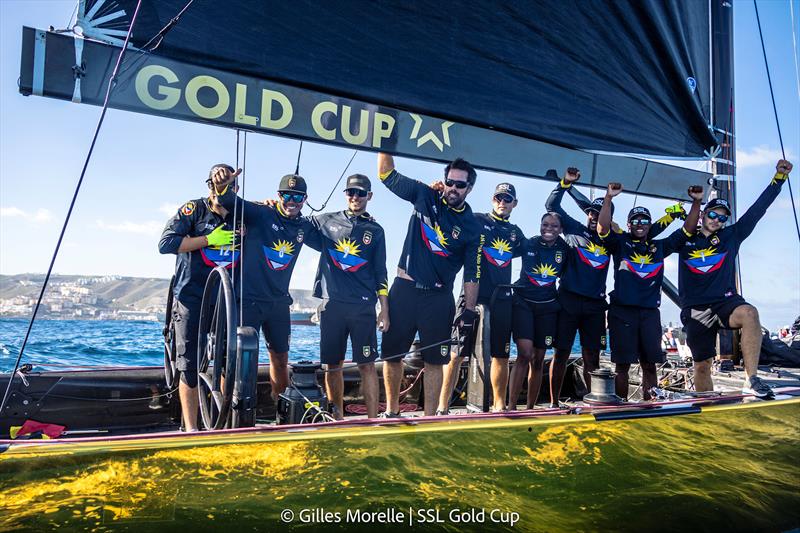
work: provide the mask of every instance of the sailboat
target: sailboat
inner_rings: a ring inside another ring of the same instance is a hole
[[[575,403],[554,408],[504,413],[485,413],[486,313],[475,353],[466,372],[465,410],[449,416],[375,420],[352,416],[343,421],[273,425],[257,423],[276,414],[260,368],[243,380],[241,361],[255,354],[235,329],[234,282],[224,270],[215,270],[207,288],[208,318],[203,333],[219,341],[206,353],[204,419],[208,432],[177,433],[168,327],[164,367],[84,372],[15,372],[0,378],[9,391],[0,419],[1,432],[33,419],[67,427],[71,433],[44,440],[0,440],[1,522],[4,528],[97,527],[263,526],[486,530],[663,529],[674,523],[710,529],[789,529],[800,526],[800,498],[796,489],[800,426],[800,385],[791,375],[779,381],[776,401],[763,402],[739,393],[741,382],[717,383],[719,394],[694,394],[686,384],[689,373],[678,365],[661,375],[664,395],[658,402],[606,405]],[[721,0],[647,0],[477,3],[457,0],[444,5],[360,1],[268,3],[179,0],[81,0],[72,33],[24,27],[19,89],[24,94],[310,141],[445,163],[460,155],[482,169],[556,182],[556,170],[578,165],[590,186],[604,187],[612,178],[641,196],[682,200],[689,184],[710,183],[709,192],[736,204],[732,66],[732,4]],[[245,394],[258,399],[258,407],[238,412],[232,388],[220,385],[222,375],[251,385]],[[655,162],[651,158],[711,160],[713,174]],[[413,357],[406,366],[407,377],[420,379]],[[579,396],[577,380],[564,390]]]

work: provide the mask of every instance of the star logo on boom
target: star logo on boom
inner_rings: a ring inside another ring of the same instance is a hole
[[[441,122],[441,140],[432,129],[420,137],[419,135],[423,121],[422,117],[414,113],[408,113],[414,121],[414,125],[410,136],[410,140],[417,140],[417,148],[428,142],[432,142],[440,152],[444,152],[444,146],[451,147],[449,132],[449,128],[454,124],[448,121]]]
[[[605,248],[590,241],[585,247],[578,247],[577,249],[578,255],[583,262],[594,268],[599,270],[604,268],[608,265],[609,257]]]
[[[482,247],[484,255],[490,263],[501,268],[509,265],[511,261],[512,257],[511,245],[506,241],[496,237],[489,246]]]
[[[284,240],[280,240],[276,243],[273,243],[273,247],[263,246],[263,250],[269,267],[274,270],[284,270],[290,265],[293,258],[295,248],[293,244]]]
[[[335,266],[346,272],[354,272],[358,270],[368,262],[359,256],[361,250],[359,246],[355,241],[348,238],[342,238],[337,241],[334,249],[328,249],[328,252]]]
[[[663,267],[663,262],[654,262],[652,254],[642,254],[634,253],[629,258],[623,259],[620,265],[620,270],[626,270],[633,273],[643,280],[657,276]]]
[[[555,268],[549,264],[538,264],[530,273],[526,271],[526,275],[529,281],[534,285],[543,287],[552,285],[556,281],[558,274]]]
[[[716,271],[722,267],[728,252],[718,253],[716,248],[710,247],[708,248],[698,249],[690,252],[687,259],[684,262],[690,271],[696,274],[700,274],[704,275]]]

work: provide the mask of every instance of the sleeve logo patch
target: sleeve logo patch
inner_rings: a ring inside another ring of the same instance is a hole
[[[195,206],[194,202],[190,202],[185,203],[181,208],[180,211],[182,215],[188,216],[192,215],[195,210]]]
[[[563,259],[563,254],[561,251],[557,251],[554,258],[556,263],[562,263]]]
[[[371,243],[372,239],[372,233],[368,231],[365,231],[362,237],[362,241],[365,245],[369,245]]]

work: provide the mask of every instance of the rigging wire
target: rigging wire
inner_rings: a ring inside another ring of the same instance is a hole
[[[243,138],[242,171],[241,177],[242,181],[241,192],[242,209],[241,210],[239,230],[239,274],[240,278],[239,287],[239,326],[243,326],[243,298],[244,276],[244,252],[243,231],[245,231],[245,211],[244,207],[245,195],[246,173],[247,149],[247,131],[245,131]],[[234,246],[236,243],[236,219],[234,216]]]
[[[115,86],[120,67],[138,15],[142,0],[138,0],[130,24],[123,46],[120,51],[115,65],[109,80],[100,116],[94,132],[90,146],[67,213],[41,289],[23,340],[0,405],[0,413],[2,413],[7,401],[22,357],[46,289],[67,228],[96,143],[108,108],[111,91]]]
[[[771,99],[780,146],[783,159],[786,159],[784,145],[779,121],[771,76],[763,36],[757,4],[757,0],[753,0],[763,55],[767,76],[770,91]],[[790,180],[788,174],[786,179],[789,190],[791,205],[795,223],[798,240],[800,242],[800,222],[799,222]]]
[[[236,232],[237,212],[239,205],[236,188],[236,178],[234,182],[229,186],[233,187],[234,196],[233,223],[233,241],[231,245],[231,266],[230,273],[232,288],[232,292],[236,297],[236,261],[233,261],[236,241]],[[241,168],[239,159],[240,153],[240,130],[236,129],[235,133],[236,141],[236,152],[235,171]],[[242,325],[239,321],[242,317],[238,317],[238,325]],[[241,285],[239,289],[241,301]]]
[[[308,205],[312,212],[318,212],[324,209],[346,173],[358,152],[359,151],[355,149],[349,161],[345,167],[336,183],[331,190],[330,194],[328,196],[321,206],[317,209],[312,206],[306,201],[306,205]],[[297,160],[299,161],[299,155]],[[299,167],[299,162],[298,163],[298,169]]]
[[[296,168],[294,173],[295,175],[299,175],[300,162],[301,158],[302,150],[303,146],[303,142],[301,139],[299,146],[299,147],[296,164]]]

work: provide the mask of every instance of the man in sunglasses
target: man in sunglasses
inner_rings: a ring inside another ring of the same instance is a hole
[[[509,183],[501,183],[496,186],[492,199],[492,212],[475,214],[480,224],[483,237],[481,275],[477,302],[489,310],[490,323],[491,369],[491,383],[493,390],[493,402],[492,411],[506,411],[506,392],[509,377],[508,366],[512,320],[512,293],[509,287],[499,288],[498,285],[509,285],[511,281],[511,258],[519,256],[519,250],[524,240],[524,235],[519,227],[508,221],[517,203],[515,187]],[[472,354],[477,332],[473,329],[470,336],[465,339],[460,351],[453,350],[444,378],[437,414],[447,414],[455,384],[464,357]],[[463,312],[465,300],[463,291],[458,303],[458,310]]]
[[[399,395],[403,372],[402,357],[409,349],[418,331],[423,350],[422,355],[425,363],[424,384],[424,406],[426,415],[434,415],[438,404],[442,386],[442,367],[449,362],[451,332],[455,311],[452,290],[456,274],[463,268],[465,307],[455,322],[461,337],[467,338],[474,325],[482,253],[481,228],[465,200],[477,178],[476,170],[464,159],[456,159],[445,167],[445,190],[440,193],[421,182],[405,177],[395,170],[392,155],[380,153],[378,157],[379,178],[390,191],[414,206],[395,278],[389,294],[389,314],[392,328],[382,337],[382,357],[384,361],[384,380],[387,400],[386,417],[400,416]]]
[[[321,253],[314,286],[314,296],[323,299],[320,314],[320,361],[326,365],[325,382],[328,397],[334,407],[334,417],[340,420],[343,416],[343,376],[341,371],[349,336],[351,343],[353,360],[357,363],[361,377],[361,387],[369,418],[377,418],[379,391],[379,384],[374,362],[377,357],[376,314],[376,302],[380,300],[380,313],[377,319],[379,329],[384,333],[389,330],[388,287],[384,230],[367,212],[367,205],[372,197],[370,178],[361,174],[348,176],[345,191],[347,210],[312,216],[311,221],[321,237]],[[309,242],[310,246],[317,248],[316,243]]]
[[[290,308],[292,301],[289,290],[291,276],[304,242],[319,239],[311,223],[299,215],[308,195],[305,179],[298,175],[290,174],[282,177],[279,184],[277,201],[274,206],[245,201],[238,201],[238,213],[243,213],[248,232],[243,241],[243,267],[246,282],[241,286],[242,314],[240,320],[243,326],[251,326],[263,333],[269,351],[271,391],[274,400],[285,390],[289,382],[288,357],[290,334]],[[233,211],[238,198],[235,193],[235,181],[241,170],[233,171],[228,168],[217,170],[211,178],[223,206],[229,211]]]
[[[177,254],[173,290],[172,321],[176,344],[176,365],[180,375],[179,391],[184,431],[197,431],[197,416],[199,407],[197,389],[197,347],[200,310],[204,288],[210,271],[217,266],[231,267],[238,259],[239,252],[234,247],[233,214],[221,205],[213,191],[211,177],[218,169],[223,168],[233,172],[232,168],[224,164],[217,164],[212,167],[206,182],[210,190],[208,197],[185,202],[167,223],[159,242],[160,254]]]
[[[657,385],[657,364],[664,362],[665,356],[661,344],[662,329],[659,310],[665,258],[679,250],[696,231],[704,189],[699,184],[688,188],[688,194],[692,201],[692,206],[681,228],[662,239],[654,240],[650,237],[652,218],[648,209],[640,206],[635,207],[628,213],[628,231],[620,234],[610,231],[612,199],[623,191],[620,183],[609,183],[596,227],[614,258],[614,289],[610,294],[610,307],[608,311],[608,321],[611,349],[611,360],[616,364],[616,394],[627,400],[629,385],[629,372],[631,364],[639,362],[642,372],[642,387],[644,400],[651,400],[651,389]]]
[[[687,342],[694,360],[694,381],[697,392],[714,390],[711,375],[712,360],[716,353],[716,335],[720,328],[741,329],[741,347],[746,377],[743,393],[762,398],[774,398],[772,390],[757,374],[762,337],[758,311],[737,293],[735,260],[742,242],[751,234],[757,224],[777,197],[792,168],[790,161],[779,160],[776,165],[776,173],[764,191],[736,223],[726,226],[732,212],[726,199],[713,199],[706,204],[699,233],[681,248],[679,259],[679,293],[682,305],[681,319],[685,327]]]

